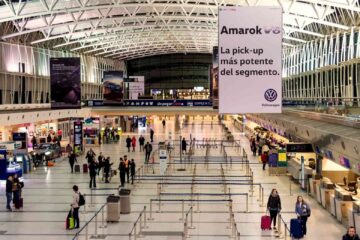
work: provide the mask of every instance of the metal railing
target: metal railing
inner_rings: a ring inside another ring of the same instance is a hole
[[[133,240],[132,239],[136,240],[136,239],[141,237],[142,230],[148,227],[147,224],[146,211],[146,207],[145,205],[143,209],[140,213],[136,221],[135,221],[131,230],[129,233],[129,240]],[[139,224],[139,229],[138,227]]]
[[[100,235],[98,233],[98,216],[101,211],[102,218],[101,220],[101,224],[100,228],[105,228],[107,227],[105,219],[105,215],[104,210],[107,205],[107,203],[106,203],[101,206],[101,207],[87,223],[81,228],[79,230],[74,236],[72,239],[73,240],[79,240],[80,235],[82,235],[82,232],[85,231],[84,236],[85,238],[83,239],[88,240],[89,238],[89,226],[92,221],[95,220],[94,223],[95,224],[94,233],[90,238],[99,238]]]

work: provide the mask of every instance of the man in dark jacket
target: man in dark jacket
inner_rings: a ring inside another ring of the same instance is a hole
[[[128,148],[128,152],[130,152],[131,145],[132,141],[129,135],[126,139],[126,147]]]
[[[345,240],[360,240],[359,235],[358,237],[358,233],[357,235],[355,229],[353,226],[350,226],[348,229],[347,234],[344,235],[342,239]]]
[[[145,150],[145,163],[147,164],[149,161],[152,150],[152,145],[148,142],[147,142],[144,148]]]
[[[120,179],[121,187],[124,187],[125,181],[126,168],[125,165],[123,158],[120,158],[119,170]]]
[[[134,181],[136,170],[136,165],[134,161],[134,159],[131,159],[130,165],[131,179],[132,182],[130,183],[133,184],[134,182]]]
[[[150,132],[150,139],[152,143],[153,141],[154,135],[154,131],[151,127]]]
[[[74,165],[76,161],[77,163],[76,154],[73,152],[69,154],[69,162],[71,169],[71,173],[73,173]]]
[[[6,195],[7,203],[6,207],[8,211],[12,211],[11,205],[10,204],[12,200],[12,193],[13,195],[12,190],[13,180],[13,176],[9,176],[7,180],[6,181]]]
[[[110,157],[108,157],[104,160],[103,165],[105,177],[105,183],[109,183],[109,174],[111,169],[111,165],[113,165],[113,163],[110,163]]]
[[[90,181],[89,188],[92,188],[92,185],[95,189],[96,187],[96,181],[97,169],[97,165],[95,161],[94,160],[90,162],[89,167]]]
[[[141,135],[139,138],[139,140],[140,152],[143,150],[145,141],[145,138]]]

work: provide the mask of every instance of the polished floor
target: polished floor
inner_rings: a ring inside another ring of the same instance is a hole
[[[55,167],[48,168],[42,167],[25,176],[24,207],[22,211],[6,212],[5,207],[5,185],[1,182],[1,191],[0,202],[3,206],[0,216],[0,240],[74,239],[77,230],[65,230],[65,221],[72,199],[72,185],[77,184],[83,194],[93,194],[86,197],[86,209],[81,209],[81,227],[91,220],[75,239],[135,239],[134,234],[129,234],[142,209],[146,206],[146,219],[150,218],[150,207],[152,220],[148,220],[139,235],[139,222],[136,226],[138,239],[183,239],[180,235],[184,230],[183,212],[190,210],[191,191],[193,194],[193,221],[191,225],[189,213],[188,223],[192,228],[188,229],[188,239],[228,239],[233,234],[229,222],[229,190],[233,203],[233,212],[240,238],[245,240],[270,239],[277,239],[276,231],[261,231],[260,226],[260,217],[265,214],[265,208],[259,196],[258,184],[254,186],[254,192],[250,191],[249,178],[244,165],[240,163],[239,147],[225,144],[228,156],[232,156],[232,164],[224,162],[223,153],[220,147],[212,147],[208,152],[209,157],[205,159],[206,149],[196,145],[191,163],[182,156],[180,161],[178,141],[172,154],[171,164],[165,177],[159,176],[159,163],[145,170],[135,185],[127,185],[131,190],[131,214],[122,214],[119,223],[106,223],[106,207],[103,215],[101,211],[94,219],[95,213],[105,204],[107,194],[118,193],[119,175],[115,176],[108,185],[98,178],[97,190],[90,191],[88,174],[71,174],[67,159],[58,160]],[[294,216],[294,207],[297,195],[301,194],[310,203],[312,214],[308,221],[308,233],[305,239],[317,239],[338,240],[344,234],[345,228],[317,203],[294,185],[290,188],[291,181],[285,176],[269,176],[268,172],[262,170],[257,158],[249,155],[251,169],[254,174],[254,183],[260,184],[264,189],[264,205],[271,190],[277,187],[282,201],[282,218],[287,225]],[[197,140],[210,139],[224,139],[224,129],[216,120],[192,120],[187,124],[182,124],[180,131],[175,134],[174,121],[168,121],[164,129],[160,120],[155,121],[155,142],[183,137],[189,139],[190,135]],[[107,144],[94,148],[96,153],[102,152],[114,162],[114,167],[118,167],[119,157],[127,154],[130,158],[134,158],[139,168],[144,163],[144,154],[137,149],[135,153],[127,153],[123,139],[128,135],[124,134],[119,144]],[[249,151],[248,142],[228,121],[227,124],[244,150]],[[150,135],[143,133],[148,141]],[[221,167],[226,177],[222,177]],[[78,161],[84,162],[83,156]],[[158,162],[156,154],[154,162]],[[228,183],[224,190],[224,182]],[[161,205],[157,202],[161,198]]]

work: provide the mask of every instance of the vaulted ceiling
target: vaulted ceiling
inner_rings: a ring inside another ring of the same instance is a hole
[[[120,59],[131,59],[145,56],[169,53],[211,53],[213,46],[217,45],[217,33],[218,7],[227,5],[252,6],[280,6],[283,10],[283,47],[290,47],[338,31],[346,31],[355,26],[359,26],[360,3],[356,0],[194,0],[52,0],[0,0],[0,16],[1,40],[6,41],[27,44],[54,49],[74,51],[99,56]]]

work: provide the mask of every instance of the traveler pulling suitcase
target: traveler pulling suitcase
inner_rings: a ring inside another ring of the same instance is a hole
[[[270,216],[266,215],[265,215],[261,217],[261,229],[264,230],[270,230],[271,228],[271,220]]]
[[[300,219],[294,218],[296,219],[291,219],[290,224],[290,235],[292,236],[293,240],[294,238],[297,239],[303,238],[303,235],[301,221]]]
[[[85,162],[83,165],[83,173],[88,173],[88,166]]]

